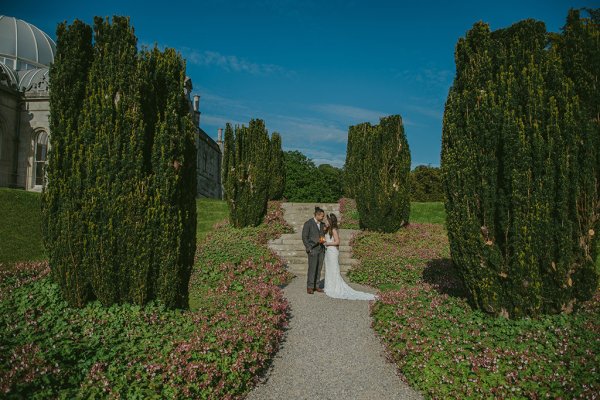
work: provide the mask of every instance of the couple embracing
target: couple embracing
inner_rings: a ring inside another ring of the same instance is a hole
[[[319,207],[315,207],[314,217],[305,222],[302,233],[302,240],[308,256],[307,293],[324,292],[327,296],[340,299],[361,300],[375,300],[375,295],[354,290],[346,284],[341,275],[339,263],[339,251],[340,239],[337,218],[333,213],[326,216],[324,210]],[[319,288],[319,282],[323,265],[325,266],[325,280],[324,289]]]

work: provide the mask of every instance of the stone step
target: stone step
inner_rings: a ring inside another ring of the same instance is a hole
[[[295,218],[303,218],[305,221],[309,219],[314,216],[314,212],[310,213],[312,212],[305,210],[291,210],[289,211],[285,211],[284,214],[286,218],[290,217]],[[330,210],[323,210],[327,213],[334,213],[337,217],[340,212],[339,210],[332,209]]]
[[[289,252],[291,251],[305,253],[305,250],[303,246],[293,245],[287,244],[270,244],[269,246],[271,249],[284,255],[285,252]],[[339,248],[340,254],[351,253],[352,247],[348,245],[340,245]]]
[[[306,255],[302,256],[294,256],[284,257],[285,261],[289,264],[307,265],[308,261],[308,259]],[[354,259],[350,258],[349,257],[345,258],[340,257],[339,262],[340,265],[355,265],[359,264],[359,260]]]
[[[319,202],[311,203],[301,203],[289,202],[285,202],[281,204],[284,209],[297,208],[309,208],[314,209],[315,205],[324,209],[327,208],[339,208],[339,203],[317,203]]]
[[[341,228],[343,229],[339,229],[339,234],[342,238],[346,237],[350,237],[350,236],[359,232],[361,231],[354,229],[349,229]],[[300,232],[295,232],[297,233],[290,233],[282,235],[282,237],[286,237],[288,238],[294,236],[298,238],[302,237]]]
[[[284,258],[287,259],[290,257],[307,257],[307,255],[304,249],[280,249],[270,248],[272,249],[279,255]],[[340,252],[340,259],[345,258],[352,258],[352,255],[351,250],[349,250],[345,252]]]
[[[298,248],[302,248],[304,247],[303,242],[301,239],[297,238],[298,239],[275,239],[271,241],[269,241],[269,244],[275,244],[273,245],[282,244],[293,246],[295,246]],[[343,237],[340,240],[340,245],[343,246],[349,246],[351,239],[346,238],[345,240]]]
[[[269,241],[269,247],[286,261],[288,270],[297,275],[302,275],[306,276],[307,270],[307,257],[301,237],[301,231],[305,222],[313,216],[315,206],[321,207],[327,214],[334,213],[339,219],[340,215],[339,207],[339,203],[283,203],[284,215],[285,220],[293,227],[295,233],[285,234],[279,238]],[[351,253],[352,249],[349,244],[353,236],[359,230],[349,229],[340,229],[340,271],[344,274],[354,265],[359,264],[358,260],[351,258]],[[324,278],[324,270],[321,277]]]

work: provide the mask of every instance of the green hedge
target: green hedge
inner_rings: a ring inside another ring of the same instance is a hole
[[[187,307],[188,284],[195,250],[196,218],[196,166],[195,129],[191,120],[183,90],[185,67],[182,58],[172,49],[137,52],[137,39],[127,17],[114,17],[112,22],[96,17],[94,21],[94,43],[90,27],[77,20],[72,25],[60,24],[57,31],[57,57],[50,70],[52,85],[50,98],[52,142],[48,168],[48,184],[42,198],[45,244],[53,277],[58,282],[67,301],[72,305],[81,307],[89,301],[98,300],[105,305],[126,302],[141,304],[157,299],[169,307]]]
[[[568,66],[554,46],[548,46],[550,38],[542,22],[527,20],[491,33],[488,24],[478,23],[457,44],[455,57],[457,73],[447,100],[443,124],[442,168],[446,198],[447,225],[453,259],[463,278],[473,305],[487,312],[512,317],[537,316],[543,313],[571,312],[578,302],[591,298],[599,280],[594,265],[600,218],[598,175],[600,168],[600,134],[578,92],[576,86],[566,73]],[[599,72],[598,59],[588,59],[590,71]]]
[[[252,119],[248,126],[236,126],[234,130],[230,124],[226,124],[223,163],[223,178],[225,193],[225,199],[228,204],[230,221],[235,227],[258,226],[261,222],[266,213],[271,179],[269,156],[271,151],[271,145],[264,121],[257,119]]]
[[[410,152],[401,117],[396,115],[382,118],[378,126],[365,123],[350,127],[348,135],[348,149],[346,163],[347,172],[346,177],[348,186],[354,194],[360,217],[361,228],[386,232],[392,232],[409,223],[410,205]]]

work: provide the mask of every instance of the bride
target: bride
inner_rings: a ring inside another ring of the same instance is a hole
[[[332,213],[327,216],[326,227],[326,242],[324,243],[327,248],[324,261],[325,267],[325,278],[324,291],[327,296],[340,299],[361,300],[373,300],[377,297],[370,293],[357,291],[351,288],[343,279],[340,272],[339,259],[339,247],[340,241],[338,229],[337,217]]]

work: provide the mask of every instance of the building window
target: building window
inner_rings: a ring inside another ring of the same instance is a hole
[[[35,143],[35,155],[34,182],[36,186],[44,186],[45,182],[45,173],[47,160],[48,140],[48,136],[46,132],[42,131],[38,135]]]

